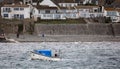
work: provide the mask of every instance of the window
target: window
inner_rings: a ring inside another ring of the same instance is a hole
[[[19,19],[24,19],[24,15],[22,14],[14,14],[14,18]]]
[[[41,13],[40,9],[39,11],[39,15]]]
[[[24,10],[24,8],[20,8],[20,10]]]
[[[86,14],[82,14],[84,15],[85,18],[86,16]]]
[[[20,19],[24,19],[24,15],[22,13],[20,16]]]
[[[14,10],[19,10],[19,8],[14,8]]]
[[[3,8],[3,12],[6,12],[5,8]]]
[[[55,15],[56,19],[59,19],[60,17],[60,15]]]
[[[79,9],[79,11],[83,11],[83,9]]]
[[[112,21],[116,21],[118,19],[112,19]]]
[[[31,4],[31,1],[29,1],[29,4]]]
[[[57,9],[55,12],[56,13],[58,13]]]
[[[50,10],[47,10],[44,12],[49,13],[50,13]]]
[[[17,18],[15,19],[19,18],[19,14],[15,14],[14,17],[15,18]]]
[[[47,17],[52,17],[52,15],[48,14]]]
[[[63,4],[60,5],[63,7]]]
[[[11,11],[10,8],[3,8],[3,12],[10,12]]]
[[[45,13],[43,16],[44,17],[46,17]]]
[[[39,10],[39,15],[40,13],[43,14],[46,12],[44,10]]]
[[[4,14],[4,17],[8,17],[8,14]]]
[[[89,12],[89,9],[86,9],[86,12]]]
[[[95,12],[98,12],[98,8],[93,8],[94,13]]]
[[[107,11],[107,16],[117,16],[117,12],[113,11],[109,11],[108,13]]]
[[[94,17],[94,14],[90,14],[90,17]]]
[[[92,8],[91,10],[90,8],[89,12],[93,12]]]
[[[71,4],[66,4],[66,7],[71,7]]]
[[[25,2],[25,4],[28,4],[28,2]]]
[[[76,14],[73,14],[73,17],[76,17]]]

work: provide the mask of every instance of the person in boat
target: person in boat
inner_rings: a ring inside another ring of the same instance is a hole
[[[55,55],[53,56],[57,57],[59,56],[55,53]]]

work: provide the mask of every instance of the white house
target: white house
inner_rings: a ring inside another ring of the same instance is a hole
[[[80,18],[89,18],[100,17],[104,16],[104,8],[103,7],[95,6],[77,6],[76,9],[78,10],[79,14],[78,14]]]
[[[65,19],[65,15],[61,13],[58,12],[58,8],[56,7],[42,6],[36,6],[35,8],[34,6],[33,17],[35,21],[39,18],[40,19]]]
[[[68,19],[75,19],[79,18],[77,10],[74,8],[69,9],[64,7],[58,7],[60,8],[55,7],[43,6],[36,6],[35,8],[34,6],[33,17],[35,21],[39,18],[40,19],[63,19],[61,20]]]
[[[119,9],[115,8],[105,8],[104,14],[106,17],[110,17],[113,23],[114,22],[120,22],[120,14]]]
[[[33,15],[32,15],[35,21],[39,18],[40,19],[64,19],[64,16],[62,14],[58,13],[59,8],[58,7],[57,5],[50,0],[44,0],[41,2],[39,3],[41,4],[34,6],[33,13]]]
[[[78,19],[79,17],[78,13],[79,13],[77,9],[73,7],[68,8],[66,7],[60,7],[60,10],[57,11],[63,14],[64,14],[65,18],[68,19]]]
[[[1,14],[2,18],[9,19],[23,19],[30,18],[30,9],[29,5],[24,5],[16,4],[18,5],[14,4],[12,5],[5,5],[1,7]]]
[[[38,18],[41,19],[64,19],[71,18],[75,19],[79,17],[77,14],[78,14],[77,9],[76,9],[73,7],[68,7],[70,8],[66,7],[59,7],[54,3],[50,0],[44,0],[39,4],[41,5],[34,6],[33,17],[35,20],[35,22]]]

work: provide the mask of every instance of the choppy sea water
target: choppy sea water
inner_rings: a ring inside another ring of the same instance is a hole
[[[0,69],[120,69],[120,42],[43,42],[41,43],[0,43]],[[49,49],[55,51],[55,50],[59,51],[59,57],[63,59],[60,61],[55,62],[51,61],[34,60],[30,60],[30,55],[29,51],[32,51],[38,49]]]

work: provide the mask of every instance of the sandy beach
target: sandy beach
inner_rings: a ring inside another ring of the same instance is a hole
[[[16,36],[16,34],[10,34],[6,36],[8,37],[7,38],[13,39],[20,42],[80,42],[78,41],[85,42],[97,42],[110,41],[119,42],[120,40],[120,36],[109,36],[103,35],[105,36],[93,35],[44,35],[44,37],[41,35],[35,35],[23,34],[25,35],[21,34],[18,39]]]

